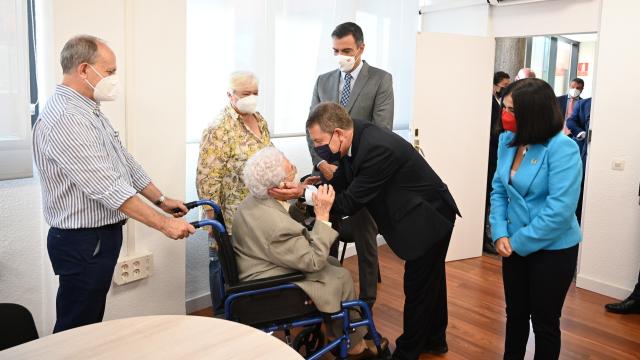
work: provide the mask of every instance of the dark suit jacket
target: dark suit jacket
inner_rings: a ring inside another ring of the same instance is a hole
[[[351,149],[352,157],[346,156],[342,159],[332,182],[338,192],[331,211],[341,215],[351,215],[363,207],[367,208],[376,222],[381,233],[392,250],[402,259],[413,260],[424,254],[431,246],[450,234],[458,209],[446,186],[421,155],[405,139],[390,131],[362,120],[354,120],[354,135]]]
[[[557,101],[562,113],[563,117],[565,116],[567,108],[568,100],[568,96],[566,93],[565,95],[559,96],[557,97]],[[580,97],[578,97],[578,101],[583,99]],[[574,108],[575,110],[575,106],[574,104]]]
[[[493,95],[491,98],[492,106],[491,120],[490,137],[489,157],[488,166],[488,171],[487,188],[490,193],[490,184],[496,169],[497,165],[497,152],[499,141],[499,135],[501,131],[501,113],[502,109],[501,104],[497,101]]]
[[[574,107],[573,112],[569,118],[567,118],[566,124],[573,135],[578,145],[580,149],[581,155],[584,161],[587,152],[588,134],[590,119],[591,98],[579,101]],[[581,140],[576,140],[575,136],[584,131],[587,134],[587,138]]]

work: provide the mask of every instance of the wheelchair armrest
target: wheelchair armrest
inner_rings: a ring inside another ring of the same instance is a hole
[[[268,288],[290,283],[297,281],[304,280],[306,276],[301,272],[294,272],[292,273],[284,274],[271,277],[245,281],[235,285],[228,286],[226,290],[228,294]]]

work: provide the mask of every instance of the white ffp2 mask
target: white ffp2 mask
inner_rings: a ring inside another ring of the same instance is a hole
[[[353,56],[349,56],[337,54],[336,57],[340,71],[344,72],[348,72],[352,70],[354,68],[355,62],[355,57]]]
[[[568,92],[569,96],[573,98],[578,98],[580,96],[581,92],[579,89],[575,88],[570,88]]]
[[[96,101],[114,101],[117,97],[117,91],[118,79],[117,75],[104,76],[97,71],[92,65],[88,64],[91,68],[97,75],[101,77],[101,80],[94,86],[86,79],[84,79],[87,84],[93,89],[93,96]]]
[[[256,95],[251,95],[241,98],[239,98],[236,103],[236,106],[239,111],[244,114],[253,114],[257,111],[256,110],[258,102],[258,96]]]

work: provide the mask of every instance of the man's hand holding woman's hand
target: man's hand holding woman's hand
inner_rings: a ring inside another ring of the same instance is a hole
[[[273,188],[269,190],[269,195],[274,198],[281,201],[285,201],[301,197],[304,193],[305,186],[304,183],[292,182],[282,182],[278,188]]]

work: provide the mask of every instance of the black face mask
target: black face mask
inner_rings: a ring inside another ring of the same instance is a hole
[[[331,164],[339,161],[341,157],[340,154],[340,150],[334,153],[330,148],[329,144],[330,144],[333,137],[332,133],[329,143],[315,147],[314,149],[317,155],[322,159],[326,161]],[[342,143],[341,140],[339,149]]]

